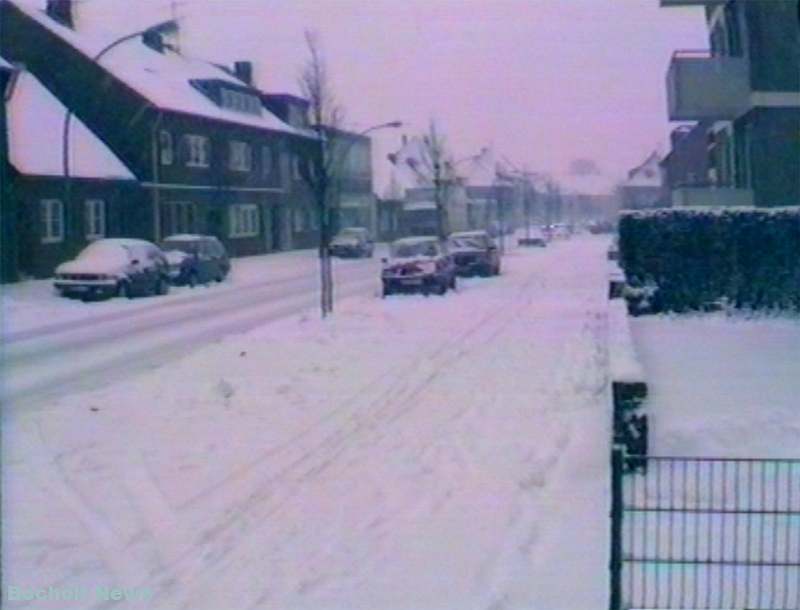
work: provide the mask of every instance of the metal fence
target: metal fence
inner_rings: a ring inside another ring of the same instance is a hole
[[[800,460],[656,457],[648,456],[627,457],[622,449],[615,449],[612,455],[611,610],[633,609],[800,610]],[[627,461],[632,459],[644,467],[632,472]]]

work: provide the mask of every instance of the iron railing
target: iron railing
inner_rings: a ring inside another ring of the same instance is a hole
[[[612,453],[611,610],[631,609],[800,610],[800,460],[628,456],[619,448]],[[622,474],[632,470],[626,462],[632,459],[645,462],[647,467],[631,474]]]

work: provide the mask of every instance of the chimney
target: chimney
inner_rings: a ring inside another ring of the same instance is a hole
[[[46,13],[49,17],[67,27],[74,28],[72,0],[47,0],[46,9]]]
[[[237,78],[248,85],[253,86],[253,65],[251,61],[236,61],[234,64],[234,73]]]
[[[155,31],[149,30],[142,33],[142,41],[146,46],[159,53],[164,53],[165,45],[162,35]]]

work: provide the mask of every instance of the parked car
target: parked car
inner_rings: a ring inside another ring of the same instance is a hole
[[[456,289],[456,276],[455,267],[445,245],[435,237],[408,237],[393,242],[390,247],[390,258],[383,260],[382,280],[383,296],[387,296],[397,292],[420,292],[426,295],[433,292],[443,295],[450,289]]]
[[[168,264],[163,252],[155,245],[147,241],[135,239],[112,238],[98,240],[87,246],[75,259],[61,264],[55,270],[54,287],[61,295],[86,300],[94,298],[109,298],[120,295],[130,298],[141,295],[166,294],[169,290]]]
[[[527,236],[518,239],[518,244],[522,246],[542,247],[546,247],[547,243],[547,238],[544,232],[538,227],[530,227],[527,231]]]
[[[176,284],[194,286],[200,283],[206,284],[212,281],[222,282],[230,271],[230,261],[222,243],[215,236],[184,234],[170,236],[164,239],[161,245],[169,265],[169,273],[171,281]]]
[[[451,234],[448,240],[448,248],[453,260],[458,275],[463,276],[481,275],[482,276],[499,275],[501,267],[499,250],[486,231],[466,231]]]
[[[371,238],[367,229],[358,227],[349,227],[341,230],[332,240],[330,246],[330,251],[331,255],[341,257],[372,257],[374,252],[374,243]]]

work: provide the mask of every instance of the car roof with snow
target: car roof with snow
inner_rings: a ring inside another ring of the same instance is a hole
[[[189,57],[166,47],[162,53],[147,46],[139,40],[134,39],[116,47],[105,55],[100,62],[103,68],[149,101],[157,108],[176,111],[258,128],[313,138],[317,137],[313,130],[293,127],[273,114],[260,102],[262,92],[246,84],[224,68],[209,62]],[[90,30],[76,31],[64,26],[47,16],[33,0],[13,0],[13,5],[90,59],[119,36],[95,27]],[[201,91],[196,84],[204,81],[221,81],[240,90],[248,88],[253,95],[259,96],[259,112],[253,113],[238,111],[220,106]]]
[[[215,236],[210,235],[192,234],[175,234],[163,238],[163,241],[190,241],[213,240],[218,240]]]
[[[394,245],[412,245],[422,243],[434,242],[438,243],[439,239],[435,236],[418,236],[416,237],[408,237],[399,239],[393,242]]]
[[[473,237],[488,237],[487,231],[483,230],[475,230],[471,231],[455,232],[450,234],[450,238]]]

